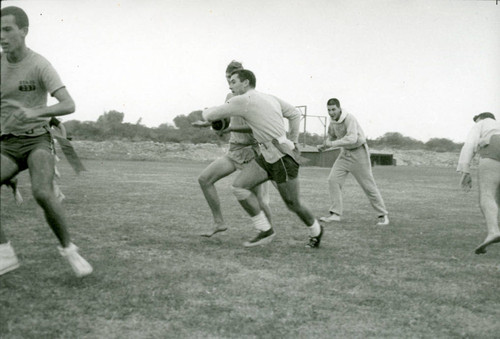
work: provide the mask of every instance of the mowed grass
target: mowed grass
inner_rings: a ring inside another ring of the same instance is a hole
[[[16,206],[10,190],[1,188],[1,222],[21,261],[21,268],[0,277],[0,338],[354,338],[377,337],[410,338],[498,338],[500,331],[500,245],[492,246],[485,255],[477,256],[472,251],[485,237],[486,231],[478,206],[477,180],[472,192],[465,194],[458,187],[459,174],[448,168],[374,167],[374,175],[390,212],[391,226],[375,227],[376,216],[358,184],[350,176],[344,187],[345,214],[342,222],[326,225],[321,248],[313,250],[304,247],[308,236],[307,230],[297,217],[287,210],[273,187],[271,193],[274,226],[277,234],[274,242],[264,247],[246,249],[241,244],[255,234],[249,218],[238,205],[230,190],[231,176],[217,184],[229,230],[209,240],[198,235],[211,227],[212,218],[197,182],[197,176],[207,164],[196,162],[149,162],[85,161],[89,171],[77,178],[66,163],[62,161],[60,167],[62,174],[61,187],[67,198],[64,202],[73,238],[83,256],[93,264],[95,271],[90,277],[76,279],[57,251],[57,244],[30,192],[29,177],[25,171],[20,177],[21,189],[26,201],[21,207]],[[303,167],[300,174],[302,199],[318,217],[326,213],[329,205],[327,186],[328,169]]]

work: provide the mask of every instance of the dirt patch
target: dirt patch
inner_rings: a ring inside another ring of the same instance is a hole
[[[214,144],[201,144],[165,143],[159,143],[150,141],[142,142],[110,141],[97,142],[93,141],[73,141],[74,148],[82,159],[109,160],[157,161],[165,161],[175,159],[182,159],[206,161],[210,161],[219,157],[226,153],[227,147],[220,147]]]
[[[458,162],[459,153],[453,152],[436,152],[421,150],[406,150],[384,149],[379,150],[370,150],[374,152],[393,153],[393,157],[396,161],[396,166],[426,166],[449,167],[456,167]]]

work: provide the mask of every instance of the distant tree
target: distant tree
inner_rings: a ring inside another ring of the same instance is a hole
[[[224,136],[220,137],[213,131],[209,128],[200,128],[192,126],[192,122],[202,119],[202,110],[191,112],[188,116],[182,115],[177,116],[173,120],[175,125],[182,133],[178,138],[180,142],[205,143],[214,143],[219,144],[227,142],[229,137],[227,133]]]
[[[425,143],[425,149],[438,152],[450,152],[459,151],[461,148],[462,144],[459,144],[455,143],[451,140],[444,138],[433,138],[431,139]]]
[[[108,112],[104,112],[101,116],[98,117],[97,124],[99,125],[112,127],[113,126],[117,126],[123,123],[124,117],[124,113],[113,110],[112,110]]]
[[[89,121],[84,121],[79,127],[77,131],[75,131],[75,137],[78,136],[78,138],[88,140],[94,140],[98,141],[105,140],[105,134],[103,134],[101,129],[99,128],[95,122]]]
[[[191,123],[201,119],[202,110],[193,111],[187,115],[178,115],[173,120],[174,124],[164,123],[155,128],[150,128],[141,124],[143,118],[139,118],[135,124],[124,123],[124,113],[112,110],[100,115],[96,122],[88,121],[81,122],[77,120],[70,120],[64,123],[69,135],[75,139],[92,140],[111,140],[116,139],[121,140],[140,141],[171,142],[208,143],[223,144],[229,141],[229,133],[220,138],[211,128],[194,128]],[[383,147],[399,149],[425,149],[440,152],[461,150],[462,144],[458,144],[448,139],[440,138],[433,138],[425,143],[403,135],[397,132],[389,132],[374,140],[368,139],[369,147]],[[323,143],[324,136],[307,133],[299,133],[299,143],[314,146]]]
[[[180,129],[184,129],[195,128],[190,124],[198,120],[202,120],[202,112],[203,111],[199,110],[198,111],[194,111],[192,112],[188,115],[187,116],[183,115],[176,116],[173,120],[176,127]]]
[[[316,146],[324,143],[324,138],[322,135],[307,133],[300,133],[299,136],[298,140],[300,145],[307,144],[305,145]]]
[[[63,123],[66,129],[68,137],[69,136],[71,136],[75,134],[80,128],[82,124],[79,120],[70,120]]]
[[[417,140],[410,137],[403,136],[401,133],[395,132],[387,132],[383,136],[369,142],[369,146],[374,147],[387,147],[405,149],[422,149],[424,145],[423,142]]]

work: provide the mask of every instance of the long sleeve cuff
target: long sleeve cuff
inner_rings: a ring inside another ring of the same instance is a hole
[[[470,173],[470,165],[467,163],[459,163],[457,168],[457,172]]]

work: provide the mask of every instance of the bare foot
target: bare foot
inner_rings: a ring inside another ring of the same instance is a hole
[[[218,233],[223,232],[227,230],[227,227],[226,227],[222,225],[217,225],[212,231],[208,233],[205,233],[201,234],[201,236],[210,238],[211,237]]]
[[[475,249],[475,253],[478,254],[483,254],[487,252],[486,249],[486,247],[494,243],[500,242],[500,234],[495,234],[497,235],[489,236],[487,237],[484,242]]]

